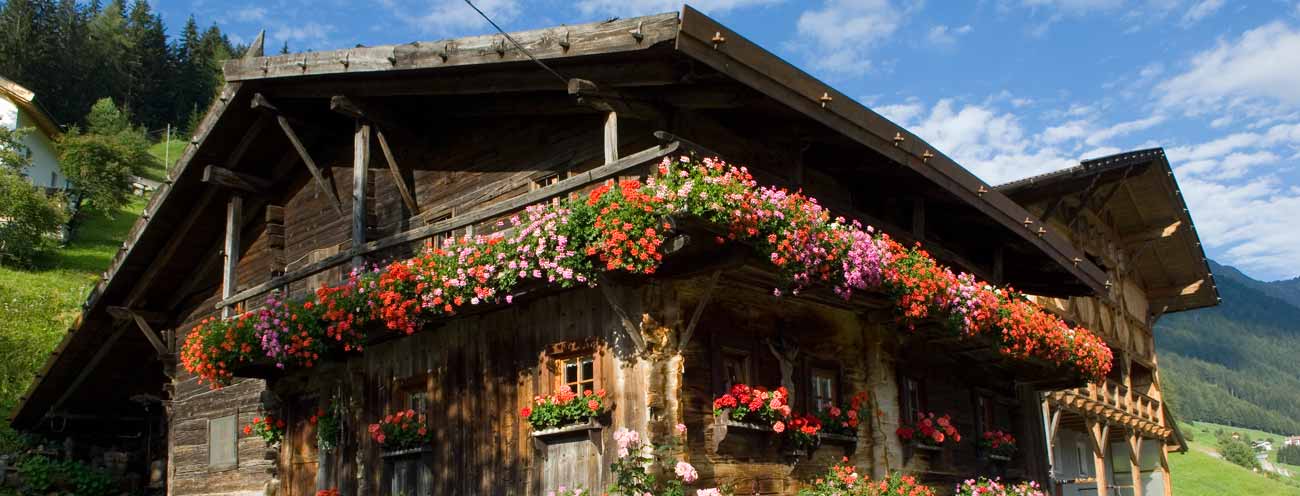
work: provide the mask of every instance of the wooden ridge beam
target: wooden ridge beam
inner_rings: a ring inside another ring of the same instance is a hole
[[[438,222],[413,229],[350,249],[229,296],[216,304],[216,308],[223,309],[267,291],[313,275],[350,260],[353,256],[361,256],[377,251],[460,229],[484,220],[490,219],[616,176],[625,171],[644,165],[678,150],[678,144],[672,143],[650,148],[622,158],[616,161],[559,181],[553,184],[487,207],[482,208]]]
[[[202,182],[225,187],[257,195],[265,195],[270,191],[272,184],[269,180],[246,174],[235,172],[229,169],[213,165],[208,165],[203,169]]]

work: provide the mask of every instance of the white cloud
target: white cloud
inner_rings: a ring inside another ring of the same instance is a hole
[[[483,28],[489,26],[483,18],[462,0],[378,0],[399,19],[425,34],[437,36],[445,36],[463,34],[467,31]],[[475,5],[496,22],[503,25],[512,21],[521,14],[522,7],[519,0],[476,0]]]
[[[279,25],[270,31],[270,39],[278,41],[291,41],[308,45],[319,46],[328,42],[329,36],[335,29],[333,25],[319,23],[313,21],[294,25]]]
[[[1207,247],[1222,250],[1221,259],[1259,277],[1268,278],[1293,277],[1300,263],[1300,230],[1294,229],[1295,212],[1300,212],[1300,189],[1282,186],[1275,178],[1269,177],[1237,183],[1202,179],[1195,176],[1180,176],[1178,180],[1201,239]]]
[[[928,30],[927,39],[931,44],[941,46],[950,46],[955,44],[959,36],[966,35],[974,29],[969,25],[965,25],[955,28],[951,28],[946,25],[935,25]]]
[[[1097,146],[1113,138],[1148,129],[1165,121],[1165,118],[1160,115],[1155,115],[1146,118],[1124,122],[1107,127],[1095,130],[1086,137],[1084,141],[1087,145]]]
[[[918,102],[909,102],[902,104],[895,104],[878,106],[873,108],[874,110],[895,123],[906,123],[911,122],[925,111],[925,107]]]
[[[682,2],[678,0],[580,0],[577,4],[579,10],[586,15],[597,13],[624,16],[631,16],[680,11],[682,7]],[[730,11],[753,6],[778,3],[783,0],[697,0],[689,3],[692,7],[709,14],[718,14]]]
[[[1188,10],[1183,17],[1183,22],[1187,24],[1195,23],[1211,15],[1220,9],[1224,4],[1224,0],[1202,0]]]
[[[795,44],[805,53],[809,65],[816,69],[839,75],[859,75],[872,68],[872,62],[869,57],[872,48],[895,33],[910,12],[911,8],[899,8],[889,0],[826,0],[819,9],[807,10],[802,13],[797,22],[799,42]]]
[[[1022,0],[1025,6],[1037,8],[1048,8],[1071,14],[1084,14],[1098,11],[1115,9],[1123,4],[1123,0]]]
[[[248,7],[240,8],[235,13],[235,18],[240,21],[245,22],[255,22],[264,20],[266,16],[267,8],[250,6]]]
[[[1161,106],[1190,115],[1227,112],[1232,109],[1253,116],[1277,114],[1300,105],[1300,69],[1300,32],[1281,22],[1274,22],[1246,32],[1240,38],[1230,41],[1221,40],[1215,47],[1195,55],[1186,71],[1156,86],[1155,93]]]

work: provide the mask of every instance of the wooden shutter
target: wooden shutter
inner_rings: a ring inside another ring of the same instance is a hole
[[[208,429],[209,467],[219,469],[236,467],[238,462],[237,455],[237,414],[208,420]]]

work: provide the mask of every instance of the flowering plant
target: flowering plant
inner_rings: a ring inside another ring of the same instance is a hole
[[[268,415],[264,418],[255,417],[251,424],[245,425],[243,431],[245,435],[256,435],[260,437],[269,445],[276,445],[282,440],[285,430],[286,425],[283,419],[276,419]]]
[[[569,488],[565,486],[559,486],[556,490],[547,492],[547,496],[591,496],[592,493],[588,489],[577,487],[573,488]]]
[[[523,407],[520,411],[520,416],[528,421],[534,430],[552,428],[581,423],[597,417],[606,411],[606,390],[586,391],[580,396],[565,384],[554,394],[545,397],[535,396],[532,406]]]
[[[985,431],[978,441],[978,446],[992,454],[1004,456],[1011,456],[1017,451],[1016,440],[1012,434],[1001,431]]]
[[[857,436],[857,428],[860,422],[860,414],[865,403],[868,399],[867,393],[859,392],[851,398],[847,406],[830,405],[818,411],[817,416],[821,420],[823,432],[853,436]]]
[[[342,416],[341,406],[333,400],[327,409],[320,409],[310,418],[310,422],[316,426],[317,440],[317,446],[320,451],[325,452],[333,451],[337,446],[341,433],[342,428],[341,424]]]
[[[921,413],[914,424],[903,424],[895,431],[901,439],[906,442],[915,441],[922,444],[933,446],[940,446],[947,442],[957,443],[961,442],[961,436],[951,421],[950,415],[946,414],[937,417],[932,411],[931,413]]]
[[[417,415],[412,409],[388,415],[377,423],[369,425],[369,430],[371,438],[388,450],[399,450],[412,448],[428,444],[432,441],[432,436],[426,425],[426,417],[422,414]]]
[[[317,491],[315,496],[340,496],[340,491],[336,488],[326,489]]]
[[[735,421],[753,423],[771,426],[776,433],[783,433],[786,428],[785,421],[791,416],[791,409],[788,403],[789,397],[788,392],[783,386],[771,391],[761,387],[753,387],[743,384],[735,384],[728,393],[714,399],[713,408],[715,417],[725,417]]]
[[[795,414],[790,418],[785,432],[792,446],[797,449],[809,449],[817,447],[819,443],[818,433],[822,430],[823,425],[821,421],[817,416],[808,414]]]
[[[611,464],[611,471],[615,479],[608,488],[607,494],[626,496],[656,495],[665,496],[684,496],[686,485],[692,484],[700,478],[697,470],[688,462],[676,459],[673,455],[686,433],[685,425],[678,424],[674,435],[667,444],[656,447],[647,439],[643,439],[637,431],[620,428],[613,435],[618,447],[617,458]],[[696,496],[722,496],[721,491],[717,488],[697,489]],[[665,473],[670,466],[675,477],[660,481],[656,475],[656,468]]]
[[[1032,481],[1015,484],[1002,483],[1000,479],[988,479],[982,477],[978,479],[967,479],[956,487],[954,496],[1046,496],[1037,483]]]
[[[921,485],[914,477],[894,472],[886,479],[872,482],[868,477],[859,475],[845,456],[841,462],[831,467],[825,475],[817,478],[809,485],[798,492],[798,496],[934,496],[934,489]]]
[[[450,240],[437,247],[431,243],[416,257],[353,273],[343,285],[321,287],[309,302],[282,301],[274,294],[264,308],[228,321],[206,320],[194,327],[181,353],[185,369],[216,388],[231,382],[233,369],[264,357],[280,367],[312,367],[329,351],[360,351],[365,343],[360,327],[373,321],[395,332],[411,334],[433,319],[455,315],[467,306],[511,302],[520,285],[529,282],[568,287],[592,283],[601,270],[653,275],[663,260],[661,247],[672,225],[663,220],[675,216],[692,216],[725,228],[718,241],[742,243],[770,261],[780,277],[773,294],[797,293],[816,285],[828,286],[844,300],[861,291],[874,291],[891,297],[899,317],[909,326],[926,319],[938,320],[959,337],[992,339],[1002,355],[1017,359],[1033,359],[1071,367],[1089,381],[1105,377],[1112,365],[1113,353],[1099,336],[1071,326],[1012,289],[995,288],[971,275],[940,266],[921,246],[906,247],[870,227],[832,215],[813,198],[783,189],[759,186],[747,170],[716,159],[666,158],[647,182],[629,181],[598,187],[584,197],[532,206],[502,224],[499,233]]]

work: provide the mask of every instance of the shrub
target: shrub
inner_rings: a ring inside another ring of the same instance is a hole
[[[1250,445],[1243,441],[1239,440],[1229,440],[1220,445],[1219,452],[1224,459],[1230,462],[1249,469],[1255,470],[1261,467],[1255,455],[1255,451]]]
[[[0,168],[0,263],[19,265],[29,265],[35,255],[55,245],[57,232],[67,219],[63,205],[59,199],[47,197],[15,172],[6,168]]]
[[[17,465],[18,473],[24,483],[25,494],[45,494],[49,493],[72,494],[79,496],[102,496],[114,493],[114,480],[109,474],[73,460],[57,461],[36,454],[20,460]]]
[[[91,125],[86,133],[74,128],[60,140],[57,147],[62,171],[78,192],[92,208],[108,213],[113,212],[126,203],[131,190],[133,176],[146,168],[156,167],[156,159],[148,152],[150,144],[141,130],[131,128],[125,115],[117,111],[110,99],[100,99],[87,117]]]
[[[1300,445],[1284,445],[1279,448],[1277,458],[1278,462],[1293,465],[1300,465]]]

